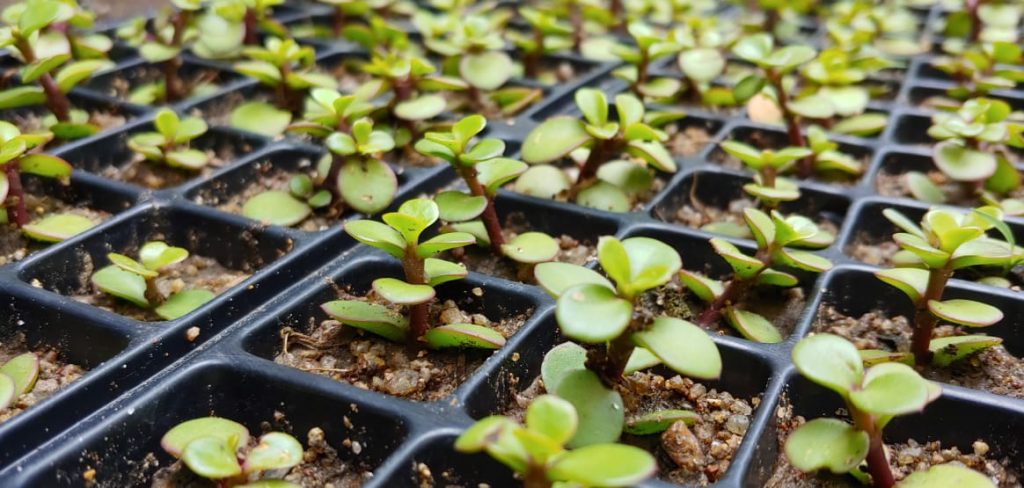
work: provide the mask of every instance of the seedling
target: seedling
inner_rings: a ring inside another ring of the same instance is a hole
[[[722,25],[713,17],[689,17],[685,26],[674,31],[675,40],[682,48],[677,58],[677,64],[683,76],[683,94],[692,100],[711,105],[735,105],[735,100],[732,90],[725,87],[711,86],[712,82],[726,71],[727,63],[723,50],[734,41],[735,33],[728,25]]]
[[[517,191],[542,198],[552,198],[564,192],[569,200],[586,206],[621,212],[628,211],[632,200],[649,190],[654,177],[650,168],[669,173],[677,171],[677,165],[663,143],[669,137],[657,127],[683,117],[681,113],[647,113],[642,102],[630,93],[615,96],[615,108],[618,118],[617,122],[609,121],[609,106],[604,93],[596,89],[583,88],[576,91],[574,100],[585,118],[581,120],[570,116],[556,116],[548,119],[530,132],[523,144],[522,157],[525,162],[535,165],[520,177],[515,187]],[[546,163],[557,162],[568,156],[581,164],[575,182],[561,170]],[[633,156],[632,160],[617,159],[624,153]]]
[[[1009,105],[999,100],[980,98],[969,100],[955,113],[940,112],[934,115],[927,134],[940,142],[934,147],[933,156],[936,167],[951,181],[959,184],[962,194],[967,197],[978,196],[986,203],[998,206],[1013,215],[1024,213],[1024,202],[1015,198],[1001,198],[1020,186],[1020,175],[1013,165],[1008,146],[1024,147],[1024,141],[1011,130],[1012,125],[1019,135],[1020,126],[1008,121],[1011,111]],[[930,203],[944,203],[948,197],[944,191],[919,172],[909,172],[906,176],[909,189],[914,197]]]
[[[0,109],[39,105],[45,105],[51,114],[43,119],[43,123],[57,138],[67,140],[81,138],[96,133],[100,127],[90,122],[88,113],[73,108],[66,95],[71,89],[98,71],[112,67],[112,63],[104,59],[93,59],[69,62],[74,54],[70,49],[54,49],[52,45],[43,44],[43,40],[52,37],[43,31],[57,24],[69,22],[75,18],[76,12],[72,5],[52,0],[33,0],[29,2],[16,3],[4,9],[0,29],[0,48],[8,48],[23,65],[19,73],[22,86],[0,91]]]
[[[974,266],[1003,266],[1019,260],[1018,250],[1007,242],[1012,238],[1009,230],[1001,220],[1003,214],[995,207],[984,207],[968,212],[958,212],[953,210],[933,209],[925,214],[920,225],[888,209],[886,216],[903,231],[893,235],[894,240],[904,252],[900,256],[900,266],[913,266],[882,270],[874,273],[880,280],[898,289],[908,296],[914,305],[914,311],[911,321],[913,332],[911,348],[916,364],[945,366],[1002,342],[1000,338],[978,335],[964,335],[932,339],[933,330],[940,320],[965,327],[987,327],[1003,319],[1003,312],[994,306],[974,300],[960,299],[942,300],[943,292],[954,271]],[[990,238],[985,233],[994,227],[1007,237],[1007,241]]]
[[[303,447],[295,438],[282,432],[271,432],[260,436],[255,446],[250,447],[250,433],[243,425],[228,419],[213,416],[198,418],[182,422],[165,433],[161,440],[161,447],[169,454],[184,463],[193,474],[212,481],[221,487],[252,488],[271,486],[278,488],[299,488],[299,485],[276,478],[275,473],[285,472],[303,462]]]
[[[35,354],[28,352],[13,357],[0,366],[0,413],[15,404],[21,396],[32,391],[39,376],[39,360]]]
[[[991,42],[996,41],[1016,42],[1017,37],[1017,26],[1024,15],[1024,9],[1014,2],[1006,2],[975,0],[965,0],[962,4],[964,8],[952,12],[948,15],[943,33],[948,37],[963,38],[974,44],[979,41]]]
[[[153,122],[156,132],[143,132],[134,135],[126,141],[129,148],[146,160],[189,171],[197,171],[205,167],[209,162],[209,157],[206,152],[189,147],[191,142],[205,134],[208,129],[206,122],[198,117],[187,117],[181,120],[176,113],[169,109],[162,109],[156,115]]]
[[[767,209],[776,208],[780,202],[794,201],[800,198],[800,188],[790,179],[777,177],[780,173],[784,173],[792,167],[796,161],[812,154],[809,149],[798,147],[787,147],[777,151],[769,149],[761,150],[737,141],[731,140],[721,143],[721,148],[729,154],[740,160],[752,170],[756,172],[755,182],[743,185],[744,191],[762,202]]]
[[[392,94],[387,106],[388,112],[397,120],[411,122],[426,121],[439,115],[447,109],[448,101],[437,91],[459,91],[469,88],[465,82],[457,78],[442,76],[435,74],[436,69],[428,59],[412,53],[404,52],[392,52],[385,54],[374,54],[368,63],[363,65],[363,71],[376,78],[367,83],[365,89],[371,98],[387,93]]]
[[[214,294],[210,290],[200,289],[189,289],[175,292],[165,296],[156,283],[161,271],[188,258],[189,253],[186,249],[172,246],[160,241],[151,241],[146,243],[139,249],[138,260],[118,253],[108,253],[107,257],[111,264],[93,273],[91,280],[94,286],[100,291],[129,302],[141,308],[147,309],[151,308],[160,317],[166,320],[173,320],[184,316],[214,298]]]
[[[709,326],[717,322],[723,314],[728,322],[747,339],[767,343],[780,342],[783,338],[780,332],[765,318],[755,313],[740,309],[736,306],[754,286],[792,287],[798,285],[798,278],[791,274],[774,268],[785,267],[819,273],[829,270],[832,266],[828,259],[798,248],[825,248],[835,239],[832,234],[817,227],[810,219],[795,215],[785,217],[776,211],[772,211],[770,216],[756,209],[748,208],[744,210],[744,218],[757,243],[757,250],[754,256],[750,256],[726,240],[712,237],[710,243],[714,249],[732,268],[734,274],[727,280],[721,281],[713,279],[696,272],[681,270],[678,275],[682,283],[708,305],[699,315],[698,324]]]
[[[614,75],[629,82],[632,90],[639,97],[666,98],[673,96],[681,89],[682,83],[679,79],[665,78],[649,79],[649,67],[651,63],[663,58],[677,54],[682,50],[683,45],[676,41],[673,31],[667,34],[657,32],[648,25],[639,21],[634,21],[629,23],[627,30],[633,41],[633,45],[617,44],[612,51],[628,65],[613,71]]]
[[[826,25],[828,35],[833,44],[849,52],[869,52],[878,51],[892,56],[907,57],[921,54],[927,50],[928,44],[920,42],[921,33],[918,27],[918,19],[907,5],[891,3],[877,4],[865,2],[843,2],[834,5],[830,10]]]
[[[522,7],[518,9],[519,16],[529,25],[530,32],[525,34],[515,30],[509,30],[506,35],[509,39],[522,53],[523,63],[525,75],[530,78],[538,78],[540,74],[542,56],[550,53],[569,50],[572,46],[572,26],[558,18],[554,12],[547,11],[532,7]]]
[[[126,24],[118,29],[118,36],[130,44],[138,47],[140,56],[148,62],[162,65],[163,80],[136,87],[129,95],[129,101],[146,105],[158,102],[173,103],[192,95],[209,92],[211,88],[204,80],[189,85],[178,75],[182,65],[181,53],[185,48],[194,44],[200,33],[193,24],[201,7],[201,0],[171,0],[174,8],[170,10],[165,10],[152,20],[152,32],[147,31],[148,21],[144,18],[139,18]]]
[[[613,443],[596,444],[571,450],[564,448],[579,427],[579,416],[571,403],[551,395],[542,395],[533,400],[525,413],[525,426],[505,416],[490,416],[480,420],[461,434],[455,443],[455,450],[466,453],[485,452],[517,473],[527,488],[548,488],[562,483],[577,486],[603,486],[608,487],[633,486],[653,475],[656,470],[656,460],[647,452],[637,447]]]
[[[854,345],[842,338],[831,334],[818,334],[801,340],[794,348],[792,358],[797,370],[808,379],[839,394],[843,399],[853,423],[834,418],[820,418],[811,420],[794,431],[785,442],[784,451],[791,464],[801,471],[809,472],[825,469],[837,474],[853,472],[865,461],[872,485],[878,488],[889,488],[896,484],[885,452],[883,429],[894,417],[918,412],[941,395],[941,387],[924,379],[910,366],[900,363],[881,363],[865,370],[860,356]]]
[[[308,46],[301,46],[294,40],[269,37],[263,47],[250,46],[242,49],[242,54],[249,60],[236,63],[233,68],[239,72],[255,78],[265,85],[273,89],[275,95],[274,106],[259,102],[249,102],[236,108],[232,115],[232,125],[246,129],[269,135],[277,135],[283,132],[290,122],[293,115],[299,115],[303,108],[304,95],[312,88],[322,88],[335,89],[337,84],[333,77],[323,73],[316,72],[316,59],[315,50]]]
[[[466,347],[496,349],[505,344],[505,338],[495,330],[478,325],[461,323],[432,327],[429,322],[429,309],[435,298],[435,287],[446,282],[463,278],[468,274],[464,266],[432,257],[442,252],[472,244],[476,241],[471,234],[457,232],[445,233],[421,242],[421,234],[439,220],[438,206],[431,199],[419,198],[405,201],[397,211],[383,214],[384,223],[368,220],[356,220],[345,224],[346,232],[360,242],[382,250],[400,260],[404,271],[405,279],[379,278],[372,283],[373,292],[392,306],[357,300],[336,300],[323,304],[322,308],[327,314],[346,325],[367,331],[392,341],[408,341],[416,346],[423,342],[431,348]],[[406,308],[406,314],[397,312],[396,308]]]
[[[30,223],[21,174],[26,173],[46,178],[67,180],[72,172],[72,167],[64,160],[54,156],[28,151],[49,140],[51,134],[22,134],[14,125],[0,120],[0,223],[11,223],[29,237],[45,242],[58,242],[91,228],[95,224],[87,218],[70,213],[49,215],[40,220]]]
[[[1019,66],[1024,60],[1020,46],[1013,42],[994,42],[962,46],[945,55],[935,57],[931,62],[932,66],[949,75],[958,85],[947,90],[947,95],[958,100],[964,100],[989,94],[992,90],[1014,89],[1017,83],[1024,83],[1024,70],[1005,68],[998,65]]]
[[[286,0],[215,0],[211,10],[233,25],[241,25],[243,31],[242,36],[242,45],[251,46],[258,43],[259,30],[263,29],[275,36],[284,37],[288,36],[288,29],[279,22],[273,18],[273,8],[284,4]],[[234,30],[229,27],[228,31]]]

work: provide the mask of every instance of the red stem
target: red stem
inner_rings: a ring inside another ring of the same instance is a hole
[[[17,162],[13,161],[3,166],[9,185],[7,198],[5,202],[0,202],[8,208],[8,213],[9,221],[14,223],[15,227],[21,228],[28,223],[28,213],[25,205],[24,192],[21,182],[20,174]]]
[[[407,282],[411,284],[427,284],[426,276],[424,266],[424,260],[418,256],[414,247],[410,245],[406,250],[405,255],[402,260],[403,268]],[[428,321],[428,316],[430,301],[423,303],[411,306],[410,311],[409,319],[411,335],[409,339],[411,343],[416,344],[419,339],[427,332],[429,326]]]
[[[971,23],[970,42],[978,42],[982,28],[981,21],[978,10],[982,0],[966,0],[966,7],[970,17]]]
[[[488,194],[483,186],[478,180],[476,170],[472,167],[460,166],[458,169],[459,173],[467,184],[472,194],[476,196],[483,196],[487,203],[481,216],[489,238],[491,250],[495,255],[500,257],[504,255],[502,248],[504,241],[501,225],[495,209],[494,200],[494,196]]]
[[[248,45],[257,44],[257,20],[258,20],[256,11],[252,8],[247,8],[244,19],[244,27],[245,31],[244,38],[244,44]]]
[[[779,106],[785,120],[787,128],[787,133],[790,141],[790,145],[797,147],[808,147],[799,123],[799,117],[790,110],[788,104],[788,97],[783,86],[781,75],[773,70],[769,69],[766,73],[768,80],[774,88]],[[813,157],[805,157],[800,160],[798,164],[798,175],[802,178],[806,178],[811,176],[813,172]]]
[[[61,122],[66,122],[70,121],[70,103],[66,96],[59,88],[49,73],[45,73],[37,80],[46,95],[46,105],[53,115]],[[36,57],[33,49],[26,39],[18,37],[15,44],[24,59],[26,64],[30,64],[36,61]]]
[[[774,251],[773,247],[769,247],[764,249],[759,249],[754,257],[765,264],[760,271],[747,279],[742,280],[735,277],[728,284],[722,294],[709,304],[698,317],[698,323],[703,326],[709,326],[713,324],[720,318],[722,310],[726,307],[731,305],[740,299],[745,292],[755,283],[758,277],[764,270],[769,268],[770,264],[771,256]]]
[[[607,154],[614,154],[618,149],[621,144],[617,137],[609,140],[597,140],[591,150],[587,159],[580,170],[579,174],[575,183],[568,191],[568,200],[574,200],[580,191],[586,188],[589,183],[596,178],[598,170],[602,164],[606,162]]]
[[[333,34],[335,38],[340,38],[342,31],[344,25],[346,21],[346,17],[345,13],[342,8],[343,7],[338,6],[334,11],[332,21],[332,28]]]
[[[915,302],[915,309],[913,333],[911,351],[914,355],[916,364],[923,366],[931,361],[932,353],[929,348],[934,328],[938,322],[938,318],[928,309],[928,302],[932,300],[940,300],[947,283],[952,274],[952,270],[948,266],[930,270],[928,283],[925,293]]]
[[[881,429],[876,428],[875,420],[871,415],[848,405],[849,410],[857,428],[869,434],[869,450],[866,458],[869,472],[872,479],[872,483],[875,488],[890,488],[896,484],[885,452]]]
[[[169,103],[177,101],[183,98],[187,95],[185,87],[178,74],[182,64],[181,56],[179,55],[164,62],[163,66],[165,81],[165,101]],[[174,30],[171,42],[171,46],[180,48],[182,44],[183,35],[191,16],[191,12],[186,10],[177,12],[173,21],[173,26]]]

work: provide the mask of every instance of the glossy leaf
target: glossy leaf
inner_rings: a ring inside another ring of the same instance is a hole
[[[851,389],[861,384],[864,373],[863,365],[857,350],[854,345],[842,338],[831,334],[819,334],[802,339],[794,348],[792,354],[793,363],[802,375],[816,383],[837,392],[845,398]]]
[[[849,392],[849,400],[856,408],[876,415],[895,416],[922,410],[930,400],[930,392],[927,382],[910,366],[900,363],[884,363],[871,367],[864,376],[862,387]]]
[[[164,303],[154,309],[155,313],[165,320],[174,320],[184,316],[190,313],[204,304],[212,300],[215,296],[213,292],[203,289],[193,289],[178,292],[170,295]]]
[[[172,246],[160,241],[148,241],[139,250],[139,261],[148,269],[158,271],[168,266],[179,263],[185,260],[189,254],[187,250],[183,248]]]
[[[586,486],[632,486],[653,475],[657,468],[656,460],[646,451],[637,447],[620,444],[599,444],[588,446],[565,452],[553,459],[547,469],[548,476],[554,479],[576,482]]]
[[[553,260],[557,255],[560,249],[557,241],[546,234],[539,232],[527,232],[519,235],[502,245],[502,250],[505,255],[516,262],[528,264],[535,264]]]
[[[577,196],[576,203],[582,206],[610,212],[625,212],[629,211],[631,206],[629,198],[622,189],[603,181],[598,181],[597,183],[590,186],[581,191]]]
[[[423,337],[429,346],[436,349],[445,348],[455,348],[468,347],[484,349],[497,349],[505,345],[505,337],[495,330],[484,326],[458,323],[431,328]]]
[[[462,78],[478,89],[485,90],[494,90],[505,84],[511,76],[514,64],[507,54],[501,51],[488,51],[478,54],[462,55],[459,66],[459,71]]]
[[[758,314],[733,307],[729,307],[726,312],[725,316],[728,322],[744,337],[750,340],[761,343],[777,343],[782,341],[783,337],[777,328],[769,321],[764,317]]]
[[[611,290],[601,285],[593,284],[582,284],[568,289],[558,298],[556,316],[562,333],[567,337],[587,343],[600,343],[614,339],[624,332],[631,319],[633,308],[630,302],[619,297]]]
[[[475,196],[459,191],[445,191],[435,195],[435,201],[438,205],[441,219],[450,222],[461,222],[471,220],[480,216],[486,207],[487,203],[487,199],[482,196]]]
[[[522,157],[525,162],[531,164],[537,164],[555,161],[563,158],[571,152],[591,140],[592,136],[586,131],[582,123],[577,119],[566,116],[559,116],[548,119],[531,131],[524,142],[522,150]]]
[[[149,308],[149,303],[145,296],[146,286],[145,279],[138,274],[126,271],[115,265],[111,265],[101,269],[92,275],[91,280],[95,287],[103,292],[129,301],[140,307]]]
[[[526,410],[525,423],[529,430],[542,434],[558,445],[562,445],[569,441],[577,430],[578,418],[576,411],[572,404],[562,399],[552,395],[541,395],[532,401]]]
[[[571,371],[557,383],[557,389],[554,393],[572,404],[578,413],[579,425],[576,433],[568,445],[574,448],[591,445],[612,442],[618,439],[624,422],[624,406],[619,393],[604,386],[595,373],[585,369]]]
[[[258,444],[247,452],[242,468],[244,473],[255,473],[273,470],[290,468],[299,464],[303,461],[303,449],[301,444],[292,436],[279,432],[270,432],[260,437]]]
[[[0,374],[0,411],[4,410],[14,402],[16,398],[16,386],[13,380],[8,376],[4,374]]]
[[[365,330],[390,340],[397,342],[405,339],[408,327],[407,320],[401,315],[383,306],[356,300],[336,300],[322,304],[321,309],[328,315],[347,325]]]
[[[66,178],[70,176],[73,169],[69,163],[55,156],[38,153],[32,153],[24,156],[18,160],[19,167],[22,172],[50,178]]]
[[[541,165],[528,168],[516,181],[514,187],[514,191],[526,195],[547,199],[551,199],[570,188],[571,184],[567,175],[561,169],[548,165]]]
[[[392,169],[383,161],[373,158],[361,160],[349,160],[343,165],[339,174],[339,190],[346,203],[357,211],[367,214],[375,214],[385,209],[392,203],[397,192],[398,183],[397,178]]]
[[[666,410],[658,410],[636,417],[627,420],[624,429],[624,433],[635,435],[648,435],[661,433],[667,429],[676,422],[682,421],[690,427],[700,418],[699,414],[689,410],[668,409]]]
[[[983,327],[992,325],[1002,320],[1003,312],[996,307],[977,301],[961,299],[952,299],[944,301],[928,300],[928,307],[931,312],[941,319],[957,324],[972,327]]]
[[[956,181],[979,181],[987,179],[995,173],[997,165],[995,156],[991,153],[972,149],[950,142],[943,142],[936,146],[934,152],[935,165],[946,175]]]
[[[634,341],[658,357],[669,368],[686,376],[702,379],[716,379],[721,375],[722,361],[717,347],[704,330],[684,320],[662,316],[658,318],[646,329],[633,334]]]
[[[396,104],[393,110],[396,117],[404,120],[415,121],[427,120],[435,117],[441,114],[445,109],[447,105],[446,101],[441,95],[435,94],[426,94],[413,99],[404,101]]]
[[[787,438],[784,448],[785,453],[791,464],[801,471],[810,472],[825,469],[837,474],[847,473],[859,465],[867,455],[869,447],[869,439],[868,434],[841,420],[830,418],[817,418],[801,426]]]
[[[13,383],[13,390],[15,398],[30,392],[34,387],[39,375],[40,363],[38,358],[34,353],[28,352],[16,356],[10,359],[0,367],[0,374],[4,375],[11,379]],[[4,396],[0,393],[0,401]]]
[[[476,237],[470,234],[463,232],[448,232],[436,236],[420,244],[417,248],[417,255],[422,258],[426,258],[437,254],[444,251],[474,244],[476,241]]]
[[[230,439],[235,439],[235,445],[243,446],[248,444],[249,432],[243,425],[228,419],[217,417],[202,417],[180,423],[165,433],[160,442],[161,446],[167,453],[176,458],[180,457],[187,445],[198,438],[210,436],[218,437],[226,442]]]
[[[571,342],[565,342],[554,347],[545,354],[541,367],[541,377],[548,392],[557,394],[562,380],[574,371],[585,370],[585,364],[587,352],[583,347]]]
[[[39,220],[27,224],[22,230],[29,238],[44,242],[59,242],[72,237],[93,227],[97,224],[86,217],[76,214],[63,213],[49,215]]]
[[[393,278],[379,278],[372,283],[372,287],[378,295],[392,303],[403,305],[414,305],[427,302],[433,299],[435,295],[434,289],[428,285],[411,284],[404,281]]]
[[[242,469],[238,462],[233,446],[229,446],[226,440],[217,436],[204,436],[191,441],[185,447],[182,453],[181,458],[190,471],[205,478],[212,479],[220,479],[233,477],[242,473]]]
[[[534,270],[534,275],[539,285],[553,297],[558,298],[567,290],[575,286],[585,284],[593,284],[605,287],[611,291],[615,290],[614,285],[607,279],[599,273],[590,269],[575,264],[556,262],[538,264]]]
[[[685,286],[702,300],[709,303],[719,296],[724,292],[724,286],[720,281],[712,279],[698,273],[691,272],[687,270],[680,270],[679,275],[680,280]]]
[[[400,233],[394,229],[386,225],[379,222],[368,220],[357,220],[345,223],[344,227],[346,232],[358,241],[362,243],[382,250],[401,260],[405,252],[406,242]]]
[[[289,192],[273,190],[260,193],[247,200],[242,209],[242,215],[271,225],[290,226],[298,224],[304,220],[311,214],[312,210],[306,203],[295,198]]]
[[[995,488],[995,486],[987,476],[964,466],[950,463],[946,464],[935,465],[924,471],[913,472],[896,485],[899,488]]]
[[[292,116],[289,111],[281,110],[274,106],[264,102],[254,101],[241,104],[231,112],[230,121],[231,127],[271,137],[282,135],[291,122]]]
[[[946,367],[958,361],[965,359],[982,350],[998,345],[1003,342],[1001,338],[982,335],[966,335],[935,338],[929,343],[929,349],[933,352],[932,363],[940,367]]]

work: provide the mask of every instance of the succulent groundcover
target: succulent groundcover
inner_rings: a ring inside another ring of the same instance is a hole
[[[141,18],[107,18],[108,4],[70,0],[21,0],[0,13],[0,486],[173,487],[613,487],[620,486],[1006,488],[1024,485],[1024,294],[1024,40],[1024,3],[1013,0],[160,0]]]

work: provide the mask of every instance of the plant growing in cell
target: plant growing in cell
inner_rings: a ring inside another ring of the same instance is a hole
[[[676,30],[668,33],[659,32],[647,24],[639,21],[633,21],[627,26],[627,30],[632,39],[631,44],[617,44],[611,51],[628,65],[615,70],[613,75],[630,83],[631,90],[639,97],[666,98],[674,96],[683,85],[679,79],[664,77],[652,79],[649,74],[651,62],[679,53],[684,46],[675,39]]]
[[[725,52],[727,46],[734,42],[737,32],[734,25],[715,18],[689,17],[685,25],[673,31],[674,40],[681,45],[681,49],[677,57],[677,65],[682,75],[681,97],[690,101],[715,106],[735,106],[736,102],[732,89],[724,86],[713,86],[713,82],[727,71],[727,63]]]
[[[0,412],[17,403],[20,397],[32,391],[38,378],[40,366],[39,359],[34,353],[26,352],[9,359],[0,366]]]
[[[156,315],[165,320],[173,320],[186,315],[214,298],[214,293],[205,289],[189,289],[168,293],[161,289],[157,281],[162,271],[166,271],[170,266],[183,262],[190,255],[186,249],[169,245],[161,241],[151,241],[146,243],[139,249],[138,260],[119,253],[108,253],[107,257],[111,264],[93,273],[91,280],[96,289],[117,298],[125,300],[141,308],[152,309]]]
[[[623,375],[661,364],[683,375],[701,379],[717,379],[721,372],[721,358],[715,345],[707,334],[697,326],[680,319],[666,316],[655,316],[641,306],[642,295],[668,283],[681,267],[681,258],[675,250],[660,241],[644,237],[634,237],[621,240],[605,235],[598,242],[598,260],[610,280],[596,271],[566,263],[543,263],[536,266],[535,275],[540,286],[557,299],[556,316],[562,335],[583,345],[568,343],[556,347],[546,355],[541,373],[546,391],[572,403],[581,414],[581,425],[569,445],[578,446],[615,441],[619,436],[624,426],[624,409],[621,396],[614,388],[624,380]],[[646,434],[661,432],[673,422],[668,423],[641,429]],[[665,414],[666,418],[676,416],[677,411],[657,411],[651,415]]]
[[[269,37],[263,47],[249,46],[242,49],[242,54],[248,60],[235,63],[234,68],[238,72],[255,78],[274,91],[273,104],[255,101],[245,103],[236,108],[231,115],[232,126],[272,136],[281,134],[291,121],[293,116],[302,115],[304,96],[313,88],[336,89],[337,83],[333,77],[316,71],[316,52],[311,46],[301,46],[294,40]]]
[[[974,45],[957,46],[944,55],[935,57],[931,61],[932,66],[950,77],[958,85],[947,90],[947,95],[956,100],[963,100],[988,95],[992,90],[1014,89],[1018,83],[1024,83],[1024,71],[1004,67],[999,65],[1011,66],[1020,65],[1024,60],[1021,47],[1014,42],[993,42]]]
[[[382,157],[394,148],[394,140],[388,132],[375,130],[371,119],[364,117],[356,120],[344,131],[331,132],[323,141],[330,153],[318,162],[314,175],[297,175],[290,178],[288,190],[272,190],[256,194],[244,204],[242,212],[245,216],[276,225],[290,226],[302,222],[316,209],[326,210],[332,216],[340,215],[346,207],[367,214],[376,214],[391,204],[397,192],[397,176]],[[344,114],[356,102],[353,96],[340,97],[328,105],[338,113]],[[323,102],[337,93],[328,90],[318,94]],[[349,120],[345,115],[341,115],[341,120]]]
[[[1000,41],[1017,42],[1017,27],[1024,14],[1024,8],[1015,2],[988,1],[982,0],[964,0],[960,9],[954,10],[946,17],[943,34],[949,37],[962,39],[971,43]]]
[[[22,65],[19,74],[21,86],[0,91],[0,109],[45,105],[49,113],[42,121],[42,125],[58,139],[71,140],[95,134],[99,129],[87,112],[73,108],[66,94],[73,88],[99,71],[114,65],[106,59],[91,59],[72,61],[74,53],[69,49],[54,48],[43,41],[51,37],[45,30],[73,21],[76,11],[71,5],[51,0],[36,0],[31,2],[16,3],[6,8],[0,18],[0,48],[8,48]]]
[[[804,250],[828,247],[835,238],[832,234],[817,227],[809,218],[795,215],[786,217],[774,210],[770,215],[748,207],[744,212],[744,218],[757,244],[757,250],[752,257],[724,239],[713,238],[709,241],[714,249],[732,268],[732,275],[725,280],[716,280],[696,272],[681,269],[679,276],[682,283],[707,305],[698,317],[697,322],[706,327],[717,323],[722,317],[747,339],[767,343],[779,342],[784,338],[775,326],[763,316],[740,308],[740,304],[756,286],[796,287],[799,281],[796,276],[776,268],[783,267],[818,273],[826,271],[832,266],[828,259]]]
[[[525,76],[529,78],[538,79],[541,75],[541,61],[544,56],[556,52],[564,52],[572,49],[572,26],[558,17],[554,12],[532,7],[522,7],[518,9],[519,16],[529,25],[529,30],[525,32],[509,29],[506,34],[507,39],[516,46],[522,54],[523,67]],[[553,83],[555,80],[544,80]]]
[[[445,233],[421,241],[423,233],[439,219],[439,209],[431,199],[419,198],[405,201],[397,211],[383,214],[383,223],[370,220],[356,220],[345,224],[346,232],[360,242],[382,250],[401,261],[405,279],[379,278],[372,282],[373,292],[388,305],[358,300],[336,300],[323,304],[322,308],[328,315],[346,325],[360,329],[393,341],[406,341],[418,347],[424,344],[431,348],[468,347],[495,350],[505,344],[505,339],[499,332],[484,326],[464,323],[430,326],[430,308],[435,299],[435,287],[446,282],[463,278],[468,274],[462,265],[435,258],[441,252],[473,244],[476,240],[471,234],[457,232]]]
[[[801,81],[805,82],[804,95],[789,105],[807,118],[822,120],[828,127],[836,132],[869,135],[876,133],[885,126],[887,120],[883,114],[865,114],[872,96],[883,94],[879,90],[887,87],[873,87],[867,83],[869,76],[877,74],[884,69],[899,66],[887,58],[868,50],[851,51],[836,47],[822,50],[817,56],[800,68]]]
[[[733,140],[721,142],[720,147],[727,153],[738,159],[755,173],[754,182],[743,185],[744,191],[757,199],[767,209],[774,209],[782,202],[794,201],[800,198],[800,189],[792,180],[779,176],[792,168],[796,161],[811,155],[811,150],[800,147],[787,147],[776,151],[771,149],[759,150],[749,145]]]
[[[924,379],[911,367],[905,364],[889,362],[875,365],[865,370],[861,357],[854,345],[842,338],[831,334],[818,334],[799,341],[792,353],[793,363],[801,374],[815,383],[836,392],[842,397],[852,422],[835,418],[819,418],[811,420],[794,431],[785,442],[784,451],[791,464],[801,471],[810,472],[825,469],[837,474],[855,472],[865,460],[871,484],[879,488],[889,488],[895,485],[895,480],[886,456],[883,431],[889,422],[899,416],[919,412],[941,395],[941,387]]]
[[[330,37],[352,39],[353,29],[359,29],[365,27],[362,23],[369,19],[369,23],[373,23],[375,18],[398,16],[408,16],[413,14],[416,8],[415,4],[406,0],[317,0],[333,9],[330,25]]]
[[[1011,109],[1005,102],[993,99],[980,98],[969,100],[956,112],[938,112],[932,118],[932,125],[928,130],[928,135],[939,141],[933,149],[933,158],[935,165],[952,185],[944,188],[937,185],[921,172],[908,172],[905,177],[909,191],[917,199],[931,203],[941,203],[951,200],[978,198],[987,204],[998,206],[1011,215],[1024,214],[1024,201],[1008,196],[1020,186],[1020,174],[1013,165],[1014,157],[1008,148],[1012,146],[1024,148],[1024,141],[1019,134],[1024,125],[1010,120]]]
[[[927,212],[919,225],[901,215],[890,211],[886,216],[903,231],[893,235],[893,239],[901,248],[901,253],[895,259],[901,267],[882,270],[875,273],[880,280],[900,290],[910,299],[914,306],[914,312],[910,320],[913,333],[910,352],[918,365],[931,364],[945,366],[965,358],[980,350],[1002,343],[1000,338],[981,335],[961,335],[933,339],[933,331],[940,321],[966,327],[987,327],[1003,319],[1003,312],[992,305],[969,299],[943,299],[945,287],[955,271],[971,267],[986,266],[1002,267],[1020,260],[1019,248],[1010,244],[1013,235],[1001,220],[1003,214],[995,207],[983,207],[969,212],[958,212],[953,210],[933,209]],[[999,230],[1006,240],[988,237],[985,232],[991,229]]]
[[[825,21],[826,31],[832,44],[849,52],[875,51],[896,57],[907,57],[921,54],[927,50],[928,45],[919,41],[921,33],[918,24],[918,19],[907,5],[895,3],[874,3],[857,1],[838,2],[829,9],[828,16]]]
[[[196,476],[215,482],[218,486],[240,488],[254,488],[271,486],[275,488],[298,488],[299,485],[279,479],[279,474],[303,463],[303,447],[295,438],[282,432],[271,432],[264,434],[251,446],[250,433],[246,427],[229,419],[211,416],[192,419],[178,424],[164,434],[161,440],[161,447],[169,454],[180,461]]]
[[[31,174],[39,177],[66,180],[71,176],[72,168],[67,162],[57,157],[36,152],[30,152],[33,148],[46,142],[51,134],[21,134],[16,127],[8,122],[0,121],[0,223],[12,225],[30,238],[44,242],[59,242],[87,230],[95,225],[93,221],[83,216],[71,213],[59,213],[47,215],[40,219],[31,221],[22,178],[22,174]]]
[[[457,451],[467,453],[485,452],[514,471],[527,488],[548,488],[562,483],[583,486],[604,486],[609,487],[632,486],[651,476],[656,471],[656,460],[647,452],[637,447],[613,443],[604,443],[568,450],[564,447],[573,437],[580,423],[578,414],[571,403],[551,395],[542,395],[533,400],[527,409],[524,426],[505,416],[490,416],[478,421],[459,436],[454,446]]]
[[[211,161],[209,155],[204,151],[190,147],[191,142],[205,134],[208,129],[206,122],[198,117],[179,118],[175,112],[169,109],[162,109],[156,115],[153,122],[155,131],[138,133],[129,138],[127,142],[128,147],[146,161],[189,171],[199,171]]]
[[[245,46],[252,46],[258,44],[260,29],[274,36],[283,38],[288,36],[288,29],[273,17],[273,8],[284,4],[286,0],[215,0],[208,10],[225,20],[223,36],[238,36],[234,31],[240,27],[242,31],[240,45]],[[213,25],[209,27],[217,27]]]
[[[654,176],[653,170],[671,173],[677,171],[677,165],[663,143],[669,137],[657,127],[683,117],[679,112],[647,112],[642,102],[630,93],[615,96],[616,121],[609,120],[609,105],[605,96],[600,90],[586,88],[575,91],[575,101],[583,115],[583,120],[570,116],[556,116],[548,119],[530,132],[523,144],[522,159],[533,166],[517,180],[515,191],[543,198],[552,198],[562,195],[570,201],[586,206],[621,212],[628,211],[636,200],[650,191]],[[558,162],[570,157],[578,166],[575,179],[560,168],[547,164]],[[626,154],[630,159],[620,159]]]

